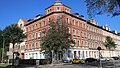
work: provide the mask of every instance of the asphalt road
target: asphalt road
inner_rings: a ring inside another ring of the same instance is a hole
[[[10,66],[6,67],[3,68],[98,68],[99,64],[99,62],[94,62],[92,63],[78,64],[73,64],[69,63],[65,64],[61,64],[55,65],[57,64],[53,65],[50,64],[46,65],[32,66],[28,65],[21,65],[17,67]],[[104,62],[101,64],[105,67],[102,68],[114,68],[112,67],[116,68],[120,68],[120,59],[119,61],[115,61],[115,65],[113,65],[113,62]],[[1,67],[0,66],[0,68],[1,68]]]
[[[59,65],[45,65],[33,66],[23,66],[25,65],[16,67],[11,66],[5,67],[3,68],[98,68],[98,67],[84,64],[61,64]]]

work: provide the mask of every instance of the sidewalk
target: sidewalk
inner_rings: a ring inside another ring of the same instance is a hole
[[[58,68],[66,64],[67,63],[61,63],[57,64],[53,64],[41,65],[37,66],[37,68]]]

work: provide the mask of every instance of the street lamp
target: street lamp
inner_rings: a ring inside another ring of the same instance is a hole
[[[54,61],[53,57],[54,58],[53,54],[54,52],[54,50],[51,50],[52,54],[52,65]]]
[[[100,67],[102,68],[102,66],[100,58],[101,58],[100,53],[101,47],[98,47],[97,50],[99,51],[99,55]]]

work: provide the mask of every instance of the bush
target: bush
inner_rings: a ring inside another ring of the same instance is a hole
[[[36,65],[36,60],[39,60],[40,65],[49,64],[51,63],[51,60],[49,59],[22,59],[18,62],[21,64],[32,65]]]

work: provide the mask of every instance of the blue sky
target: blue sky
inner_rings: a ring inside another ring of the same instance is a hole
[[[0,0],[0,29],[3,29],[7,26],[13,23],[19,22],[17,21],[21,18],[26,19],[32,18],[37,15],[40,14],[45,14],[45,8],[46,8],[51,5],[55,3],[56,0]],[[98,23],[101,26],[106,25],[106,24],[112,29],[116,30],[120,32],[120,16],[114,17],[108,17],[108,16],[104,14],[105,15],[97,16],[94,18]],[[87,9],[86,6],[84,2],[84,0],[60,0],[62,3],[70,7],[71,7],[73,13],[78,12],[80,14],[84,15],[86,20],[87,19],[88,19],[87,13]]]

